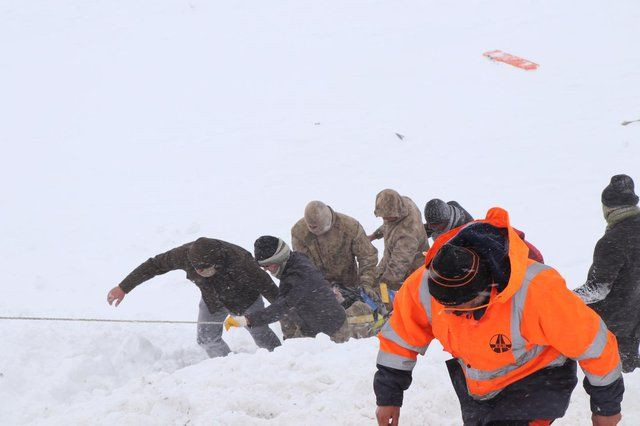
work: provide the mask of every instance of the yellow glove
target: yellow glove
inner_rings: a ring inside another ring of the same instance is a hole
[[[231,327],[246,327],[248,324],[247,320],[245,316],[229,316],[225,319],[224,323],[224,327],[227,332]]]

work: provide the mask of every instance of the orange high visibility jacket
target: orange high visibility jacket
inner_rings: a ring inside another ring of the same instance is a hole
[[[511,273],[506,287],[500,293],[494,292],[483,316],[476,321],[471,314],[458,316],[450,313],[429,294],[427,268],[421,267],[408,277],[395,297],[393,314],[379,335],[380,345],[377,364],[410,372],[416,364],[417,353],[424,354],[432,339],[438,339],[446,350],[458,360],[465,375],[469,394],[479,400],[492,398],[505,387],[543,368],[562,365],[570,358],[578,361],[590,383],[595,386],[607,386],[621,377],[621,368],[616,339],[597,314],[583,303],[572,291],[568,290],[562,277],[552,268],[527,258],[528,248],[509,224],[508,213],[501,208],[492,208],[483,222],[508,230],[509,254]],[[437,251],[462,228],[457,228],[443,235],[426,255],[425,263],[427,267]]]

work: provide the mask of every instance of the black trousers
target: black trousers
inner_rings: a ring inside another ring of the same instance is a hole
[[[564,416],[569,403],[571,394],[577,383],[576,362],[570,359],[561,366],[542,369],[506,387],[496,396],[487,400],[476,400],[469,395],[463,371],[457,360],[451,359],[446,362],[453,386],[460,402],[464,426],[484,426],[495,425],[514,426],[527,425],[531,420],[545,419],[552,420]]]
[[[640,368],[640,358],[639,354],[640,336],[616,336],[617,338],[620,356],[621,359],[623,372],[630,373],[636,368]]]

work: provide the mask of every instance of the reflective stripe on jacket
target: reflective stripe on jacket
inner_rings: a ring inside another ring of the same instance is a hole
[[[552,268],[527,258],[528,248],[509,225],[507,212],[494,207],[483,222],[508,230],[511,273],[507,287],[500,293],[494,292],[483,316],[477,321],[470,315],[453,315],[429,295],[426,268],[422,267],[409,276],[396,296],[393,314],[379,335],[380,349],[377,362],[381,365],[409,372],[414,368],[418,352],[423,355],[432,339],[437,338],[446,350],[454,356],[463,368],[469,394],[478,400],[492,398],[505,387],[543,368],[560,365],[570,358],[578,361],[590,383],[595,386],[606,386],[621,377],[621,367],[615,338],[597,314],[586,306],[574,293],[567,289],[563,278]],[[428,266],[438,249],[457,233],[459,229],[443,235],[428,253],[425,262]]]

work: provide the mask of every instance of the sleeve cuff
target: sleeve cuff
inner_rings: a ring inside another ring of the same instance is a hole
[[[395,406],[402,407],[403,399],[403,395],[401,394],[394,397],[387,397],[389,396],[382,397],[378,397],[376,398],[376,402],[377,406]]]
[[[590,407],[593,414],[604,416],[610,416],[615,415],[621,412],[621,404],[625,390],[623,378],[621,377],[617,380],[609,385],[605,386],[594,386],[589,383],[587,378],[585,377],[583,384],[587,392],[590,396]]]

